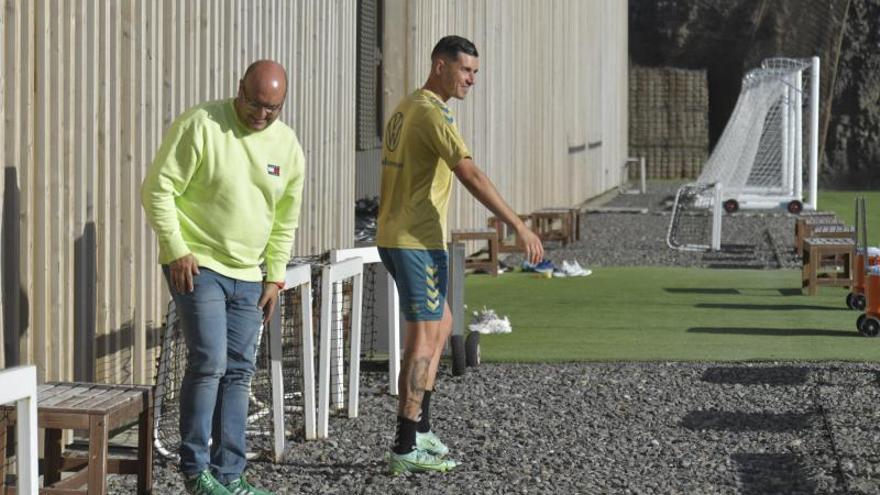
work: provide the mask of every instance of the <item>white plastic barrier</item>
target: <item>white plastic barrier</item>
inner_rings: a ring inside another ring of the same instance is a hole
[[[336,285],[349,278],[353,279],[349,360],[348,417],[353,418],[358,416],[358,398],[359,388],[363,259],[356,257],[323,267],[321,294],[319,377],[319,389],[317,437],[327,439],[329,427],[329,411],[331,399],[331,360],[338,376],[343,377],[343,331],[341,318],[333,318],[333,314],[341,314],[342,306],[342,297],[341,290],[337,298]],[[343,407],[343,386],[341,382],[335,384],[332,398],[334,406],[338,409]],[[331,342],[337,343],[331,349]]]
[[[312,321],[311,265],[288,266],[285,278],[285,291],[300,287],[302,357],[304,422],[305,440],[316,439],[314,353]],[[273,406],[273,442],[276,461],[280,459],[285,449],[284,400],[284,390],[282,360],[283,356],[282,352],[281,317],[279,304],[269,325],[272,392]]]
[[[37,410],[37,387],[36,368],[32,366],[12,368],[0,371],[0,404],[16,403],[16,451],[17,481],[16,485],[18,494],[37,495],[38,489]]]
[[[389,393],[394,396],[398,395],[398,380],[401,359],[400,350],[400,314],[398,294],[394,281],[390,274],[386,274],[387,280],[386,306],[384,310],[388,321],[388,346],[389,378]],[[335,250],[331,252],[331,263],[353,258],[361,258],[364,265],[376,263],[382,264],[376,247],[355,248]]]

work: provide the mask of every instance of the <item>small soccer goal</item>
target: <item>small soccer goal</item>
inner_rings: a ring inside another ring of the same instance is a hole
[[[719,184],[700,184],[695,183],[686,185],[678,189],[674,202],[670,224],[667,233],[667,244],[670,248],[683,251],[697,251],[720,250],[721,218],[721,189]]]
[[[269,454],[277,463],[283,456],[287,440],[301,434],[304,439],[316,439],[314,349],[312,323],[311,265],[296,265],[287,268],[285,289],[281,291],[274,315],[268,326],[262,328],[256,356],[257,368],[251,382],[246,430],[250,458]],[[180,440],[178,425],[180,416],[180,388],[186,368],[187,358],[186,343],[173,300],[169,305],[161,341],[160,354],[157,367],[154,408],[154,444],[159,454],[168,458],[177,459]]]

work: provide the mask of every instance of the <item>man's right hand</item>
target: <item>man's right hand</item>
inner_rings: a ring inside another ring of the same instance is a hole
[[[539,237],[524,225],[517,230],[516,240],[518,247],[525,251],[525,255],[528,261],[533,264],[536,264],[543,259],[544,251],[542,243]]]
[[[170,270],[170,278],[174,288],[179,293],[188,293],[194,291],[193,276],[199,275],[199,271],[198,262],[194,255],[190,253],[171,262],[169,266]]]

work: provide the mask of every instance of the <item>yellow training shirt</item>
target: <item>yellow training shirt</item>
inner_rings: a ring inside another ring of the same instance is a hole
[[[445,249],[448,201],[451,192],[453,169],[462,159],[471,157],[448,107],[434,93],[420,88],[408,96],[398,105],[386,126],[383,142],[381,195],[378,217],[377,242],[378,247],[420,249]]]

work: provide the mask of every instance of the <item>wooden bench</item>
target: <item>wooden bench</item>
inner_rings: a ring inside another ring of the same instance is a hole
[[[493,216],[488,218],[487,223],[488,227],[495,230],[498,238],[498,252],[504,253],[513,252],[521,252],[522,250],[516,244],[516,236],[514,232],[509,232],[508,224]],[[516,215],[525,223],[527,227],[531,228],[531,215],[521,214]]]
[[[152,389],[146,386],[79,383],[51,383],[39,386],[37,406],[38,428],[45,428],[44,457],[42,465],[44,487],[40,489],[40,494],[103,495],[107,493],[107,474],[138,474],[137,494],[147,494],[152,492],[152,472],[153,422]],[[111,458],[108,454],[108,444],[110,432],[137,422],[138,427],[138,460]],[[62,433],[65,429],[87,430],[89,435],[89,448],[88,457],[77,457],[63,454]],[[0,475],[6,475],[2,471],[5,461],[0,457]],[[8,495],[15,493],[14,488],[10,487],[4,492]],[[62,479],[61,472],[75,473]],[[15,422],[14,414],[8,414],[9,422]],[[5,452],[5,445],[0,445],[0,453]],[[5,424],[0,423],[0,428],[7,428]]]
[[[808,237],[834,238],[855,239],[855,228],[847,225],[831,224],[821,224],[813,226],[807,230]]]
[[[496,229],[484,228],[486,229],[458,229],[451,232],[451,242],[478,241],[488,241],[488,259],[482,258],[466,257],[465,262],[465,269],[481,270],[486,271],[494,277],[498,276],[498,254],[499,244],[498,235]]]
[[[579,223],[579,210],[575,208],[563,208],[556,207],[552,208],[543,208],[536,211],[531,215],[533,228],[536,234],[544,241],[560,241],[565,245],[580,238]]]
[[[833,215],[821,215],[802,218],[797,219],[795,227],[795,252],[799,254],[803,251],[803,240],[811,235],[812,230],[817,226],[822,225],[829,225],[844,226],[844,224],[840,219]]]
[[[852,283],[853,263],[855,248],[855,243],[853,239],[841,238],[811,238],[803,239],[803,250],[802,287],[807,287],[809,295],[817,295],[819,286],[850,287]]]

